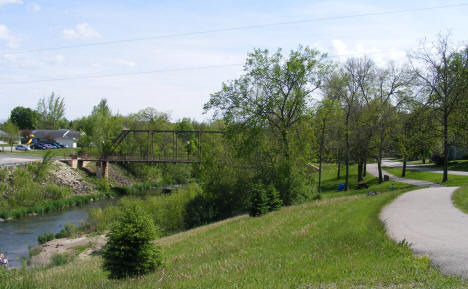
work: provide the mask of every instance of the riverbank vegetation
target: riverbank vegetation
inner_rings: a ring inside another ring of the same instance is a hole
[[[103,288],[144,288],[149,287],[172,288],[342,288],[468,288],[467,284],[455,277],[445,276],[433,267],[426,256],[415,257],[405,243],[397,244],[388,238],[378,216],[382,207],[396,197],[401,191],[381,194],[370,197],[364,195],[309,202],[300,205],[287,207],[258,218],[250,218],[244,215],[163,238],[157,241],[164,251],[165,263],[162,269],[138,278],[121,280],[109,280],[105,271],[101,269],[102,261],[101,256],[92,256],[86,260],[76,260],[58,268],[34,269],[26,273],[14,270],[2,274],[9,274],[2,285],[8,288]]]
[[[77,172],[69,171],[62,171],[65,169],[60,164],[53,161],[51,154],[46,154],[42,161],[14,167],[0,168],[0,218],[6,220],[47,213],[59,210],[73,206],[82,205],[108,196],[113,193],[97,181],[94,185],[85,182]]]

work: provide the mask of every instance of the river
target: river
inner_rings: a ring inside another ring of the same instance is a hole
[[[75,207],[62,211],[49,214],[21,219],[3,223],[0,224],[0,249],[7,254],[10,266],[17,266],[21,265],[20,257],[28,256],[28,252],[29,246],[34,246],[38,244],[37,237],[44,233],[58,233],[68,223],[79,225],[86,221],[89,208],[97,206],[102,207],[115,203],[117,199],[109,199],[94,202],[80,207]]]

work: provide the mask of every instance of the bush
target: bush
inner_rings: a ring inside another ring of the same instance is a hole
[[[280,197],[278,190],[277,191],[273,184],[270,184],[267,188],[266,194],[268,201],[268,206],[269,206],[268,210],[271,211],[275,211],[280,209],[283,203]]]
[[[108,242],[105,247],[103,254],[104,263],[103,268],[108,271],[110,278],[123,278],[129,276],[141,275],[153,271],[162,264],[162,258],[160,248],[155,245],[153,241],[157,236],[157,230],[150,217],[140,206],[132,206],[125,209],[120,217],[119,221],[113,224],[108,236]]]
[[[269,210],[269,204],[266,190],[264,185],[260,184],[256,184],[258,185],[255,185],[251,192],[251,205],[249,211],[249,215],[254,217],[256,216],[260,216],[266,214]]]
[[[184,216],[184,222],[187,229],[206,224],[217,219],[216,209],[212,200],[211,200],[204,195],[200,194],[188,202],[187,202],[185,206]]]
[[[55,239],[55,234],[53,233],[45,233],[38,236],[38,242],[39,244],[43,244],[52,240]]]
[[[67,187],[62,187],[52,183],[51,184],[47,184],[44,188],[44,197],[48,199],[57,200],[62,199],[68,197],[71,193],[71,189]]]
[[[75,225],[70,223],[66,223],[64,229],[62,229],[59,233],[55,234],[55,238],[67,238],[72,237],[77,233],[78,229]]]

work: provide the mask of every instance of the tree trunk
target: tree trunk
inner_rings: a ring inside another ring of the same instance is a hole
[[[363,163],[360,159],[358,162],[358,182],[362,182],[363,180]]]
[[[426,163],[426,159],[423,155],[422,162],[424,165]]]
[[[367,171],[367,162],[365,159],[363,166],[363,177],[366,177]]]
[[[443,147],[444,155],[443,174],[443,178],[442,182],[444,183],[448,182],[448,114],[446,110],[444,111],[443,122]]]
[[[403,165],[401,177],[405,177],[406,173],[407,160],[405,155],[403,162]]]
[[[321,186],[322,168],[322,159],[324,143],[324,136],[326,123],[325,120],[322,126],[320,149],[319,156],[319,171],[318,190],[318,194],[322,193],[321,192]]]
[[[342,160],[338,159],[337,168],[337,179],[338,181],[341,177],[341,161]]]
[[[379,183],[379,184],[383,183],[383,177],[382,172],[381,159],[379,158],[377,159],[378,167]]]
[[[348,191],[349,183],[349,160],[350,154],[349,135],[349,116],[347,116],[346,121],[346,147],[345,166],[345,186],[344,190],[347,191]]]

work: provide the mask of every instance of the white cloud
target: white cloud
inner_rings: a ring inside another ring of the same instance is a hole
[[[81,23],[76,25],[75,29],[64,29],[63,32],[63,36],[68,39],[82,39],[82,40],[101,37],[100,33],[95,30],[87,23]]]
[[[126,59],[121,59],[116,61],[115,60],[115,64],[120,66],[129,67],[135,67],[136,65],[137,64],[133,61],[125,60]]]
[[[16,37],[13,36],[11,32],[8,28],[7,26],[0,24],[0,40],[2,40],[6,42],[8,47],[9,48],[13,49],[18,47],[18,42],[16,38]]]
[[[23,1],[21,0],[0,0],[0,7],[7,4],[23,4]]]
[[[32,2],[30,6],[33,11],[35,12],[39,12],[41,10],[41,6],[37,3]]]

